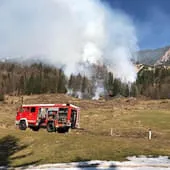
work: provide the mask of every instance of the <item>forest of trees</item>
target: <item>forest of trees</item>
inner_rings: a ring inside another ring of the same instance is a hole
[[[122,83],[119,79],[115,79],[113,73],[107,71],[107,68],[104,66],[93,66],[93,76],[90,78],[80,74],[76,75],[71,74],[68,78],[65,74],[63,70],[39,63],[40,64],[33,64],[29,66],[25,66],[18,64],[2,62],[0,65],[0,101],[4,100],[4,94],[15,95],[26,95],[46,93],[67,93],[75,97],[80,97],[80,93],[82,98],[91,98],[95,95],[96,82],[100,84],[102,82],[104,90],[103,96],[109,96],[111,97],[122,96],[126,97],[131,96],[137,97],[138,96],[145,96],[154,99],[166,98],[170,98],[170,68],[161,66],[155,68],[146,66],[138,72],[137,81],[132,84],[128,84]]]
[[[160,66],[156,66],[158,67],[145,67],[138,73],[138,77],[136,83],[138,89],[138,93],[141,95],[149,97],[155,99],[161,99],[170,98],[170,67]]]
[[[51,68],[50,66],[45,66],[40,63],[41,64],[33,64],[30,66],[22,66],[18,64],[6,63],[0,63],[0,85],[1,93],[13,95],[21,95],[25,94],[30,95],[30,94],[51,93],[65,93],[66,89],[65,85],[67,82],[66,77],[62,69]]]
[[[138,73],[136,82],[130,85],[124,84],[120,82],[122,81],[115,79],[113,80],[111,75],[111,82],[109,86],[109,87],[112,91],[113,96],[120,94],[126,97],[127,96],[135,96],[133,97],[141,96],[145,96],[154,99],[163,99],[170,98],[170,68],[162,66],[153,67],[149,66],[146,66],[142,68]]]

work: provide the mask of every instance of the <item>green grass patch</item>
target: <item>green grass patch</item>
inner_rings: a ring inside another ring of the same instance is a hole
[[[157,129],[158,131],[165,130],[170,130],[170,122],[169,124],[170,118],[170,111],[160,110],[142,110],[144,111],[139,111],[134,113],[133,116],[133,118],[130,118],[129,121],[136,121],[141,122],[141,124],[149,128]],[[128,118],[127,119],[128,121]]]

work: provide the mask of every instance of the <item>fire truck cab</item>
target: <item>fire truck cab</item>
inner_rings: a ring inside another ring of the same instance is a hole
[[[46,127],[48,132],[55,132],[55,131],[63,129],[67,131],[71,128],[78,128],[79,126],[79,121],[80,117],[79,112],[80,108],[76,106],[71,104],[34,104],[30,105],[23,105],[20,107],[18,109],[16,117],[16,126],[21,130],[26,130],[28,127],[35,131],[39,130],[40,127]]]

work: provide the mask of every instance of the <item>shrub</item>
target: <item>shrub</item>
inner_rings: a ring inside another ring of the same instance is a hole
[[[0,93],[0,101],[4,101],[5,98],[3,93]]]

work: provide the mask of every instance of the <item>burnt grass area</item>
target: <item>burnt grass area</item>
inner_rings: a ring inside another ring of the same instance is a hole
[[[55,163],[92,160],[117,160],[121,161],[125,160],[127,156],[139,155],[154,156],[165,155],[170,156],[170,149],[169,145],[170,137],[170,111],[170,100],[153,100],[134,98],[119,98],[106,100],[102,99],[97,101],[93,100],[82,100],[62,94],[46,94],[42,95],[36,95],[24,96],[24,104],[51,103],[70,103],[80,107],[80,129],[74,129],[67,133],[60,133],[56,132],[52,133],[48,133],[46,129],[41,129],[36,132],[29,129],[22,131],[16,128],[14,123],[15,121],[16,109],[21,103],[20,97],[14,96],[5,96],[5,101],[0,104],[0,166],[11,167],[26,166],[34,164]],[[152,139],[148,141],[148,130],[152,129]]]

